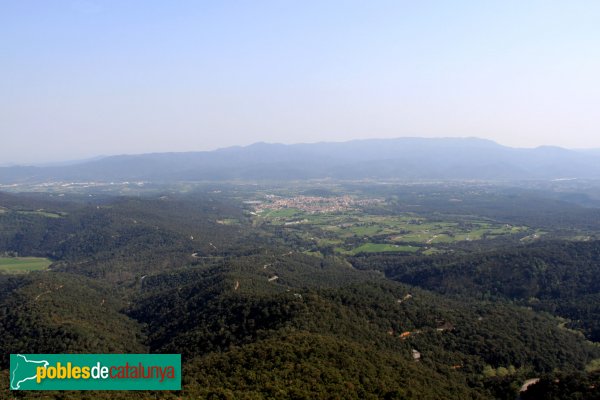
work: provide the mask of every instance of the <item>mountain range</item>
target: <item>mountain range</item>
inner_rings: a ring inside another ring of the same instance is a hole
[[[181,181],[274,180],[334,179],[353,180],[357,179],[414,180],[539,180],[581,178],[589,179],[600,178],[600,152],[572,150],[557,147],[545,146],[531,149],[506,147],[489,140],[474,138],[399,138],[395,139],[376,139],[289,145],[280,144],[258,143],[243,147],[235,146],[212,151],[109,156],[73,164],[41,166],[13,166],[0,168],[0,183],[6,184],[57,181],[146,181],[158,182]]]

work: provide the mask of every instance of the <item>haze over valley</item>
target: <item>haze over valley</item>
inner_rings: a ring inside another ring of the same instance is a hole
[[[395,139],[374,139],[340,142],[289,145],[258,143],[248,146],[236,146],[208,152],[162,153],[112,156],[60,166],[33,167],[19,166],[0,168],[0,184],[40,183],[48,181],[121,181],[147,181],[164,183],[174,181],[220,181],[247,180],[251,181],[325,179],[358,180],[369,179],[400,180],[475,180],[502,181],[570,179],[587,179],[600,177],[600,155],[593,151],[570,150],[548,146],[531,149],[505,147],[488,140],[473,138],[399,138]]]

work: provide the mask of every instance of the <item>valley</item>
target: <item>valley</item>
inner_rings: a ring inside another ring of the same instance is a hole
[[[512,399],[527,379],[539,379],[544,384],[559,375],[578,382],[594,381],[600,353],[597,343],[600,289],[595,283],[600,226],[595,226],[596,209],[554,202],[538,192],[524,191],[517,195],[502,186],[479,185],[379,186],[345,182],[327,185],[306,183],[297,187],[202,184],[153,188],[136,195],[107,192],[0,193],[0,251],[5,252],[0,273],[0,346],[4,355],[17,352],[167,352],[183,354],[183,392],[139,394],[161,398],[333,398],[487,398]],[[3,379],[7,379],[7,358],[0,359]],[[128,393],[110,393],[110,398],[130,398]],[[41,398],[34,392],[19,395],[23,398]],[[538,214],[557,215],[540,221]],[[584,378],[572,375],[587,369]],[[99,391],[93,398],[109,398]]]

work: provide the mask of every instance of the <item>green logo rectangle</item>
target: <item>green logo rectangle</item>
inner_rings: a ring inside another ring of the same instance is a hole
[[[181,390],[181,354],[10,354],[10,390]]]

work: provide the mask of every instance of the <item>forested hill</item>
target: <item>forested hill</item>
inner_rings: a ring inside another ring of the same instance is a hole
[[[389,278],[448,295],[476,298],[484,300],[508,300],[540,310],[547,311],[568,319],[570,327],[583,331],[591,340],[600,341],[600,282],[598,278],[600,271],[600,241],[576,242],[548,241],[521,247],[467,255],[445,255],[415,259],[381,255],[372,257],[358,257],[353,260],[355,266],[362,269],[378,268],[384,271]]]
[[[542,147],[534,149],[522,149],[506,147],[487,140],[477,139],[440,139],[401,138],[397,139],[361,140],[337,143],[296,144],[290,145],[258,143],[247,147],[231,147],[209,152],[164,153],[114,156],[73,165],[48,167],[30,167],[24,166],[0,168],[0,183],[4,184],[28,182],[61,181],[123,181],[140,180],[149,181],[248,180],[278,180],[327,178],[342,179],[403,179],[410,180],[427,179],[431,180],[458,179],[511,180],[536,179],[583,178],[596,178],[600,176],[600,156],[593,152],[581,152],[552,147]]]
[[[184,364],[181,392],[136,392],[133,398],[284,399],[514,399],[526,379],[541,377],[546,393],[575,393],[556,384],[557,375],[585,390],[600,383],[597,375],[580,373],[599,364],[600,348],[569,328],[547,308],[525,307],[517,301],[532,294],[545,299],[541,292],[522,292],[514,300],[509,296],[474,295],[480,287],[495,285],[500,276],[477,275],[470,263],[481,263],[485,256],[497,264],[545,258],[546,264],[534,263],[560,282],[547,290],[566,290],[554,305],[561,308],[595,290],[593,276],[582,266],[598,255],[597,243],[523,245],[516,249],[454,256],[451,251],[435,257],[400,254],[362,253],[356,257],[340,252],[305,251],[301,238],[311,239],[318,231],[299,232],[303,225],[273,225],[256,219],[238,192],[226,193],[164,193],[135,197],[104,197],[73,195],[0,195],[0,251],[4,261],[27,261],[27,257],[49,258],[49,268],[13,272],[4,265],[0,280],[0,398],[71,398],[71,393],[8,392],[8,353],[180,353]],[[411,278],[412,274],[435,274],[436,268],[450,267],[452,262],[460,273],[474,275],[473,292],[445,292],[443,281],[437,287]],[[524,275],[503,266],[507,285],[531,285],[536,275],[523,264]],[[85,393],[88,398],[132,399],[132,392]],[[572,286],[564,271],[572,269],[579,278]],[[570,256],[574,263],[554,266],[550,259],[568,260]],[[546,253],[554,245],[557,253]]]

